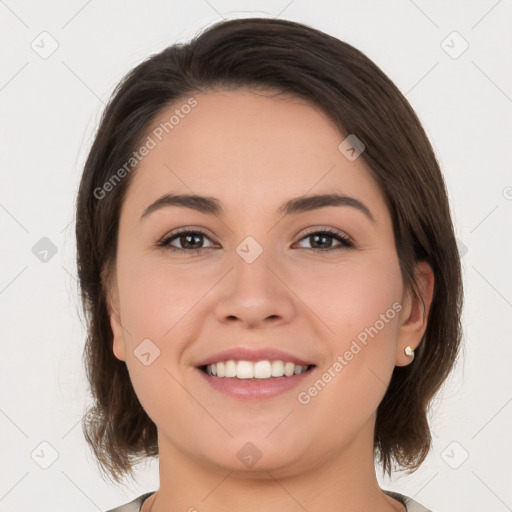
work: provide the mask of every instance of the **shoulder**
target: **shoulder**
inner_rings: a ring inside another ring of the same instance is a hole
[[[383,490],[383,492],[395,499],[396,499],[405,505],[407,512],[433,512],[411,498],[398,492]]]
[[[144,501],[156,491],[151,492],[147,493],[141,495],[130,502],[110,510],[105,512],[140,512],[140,509]]]

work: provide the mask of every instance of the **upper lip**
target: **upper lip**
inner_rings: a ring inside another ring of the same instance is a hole
[[[265,360],[281,360],[287,362],[292,362],[298,365],[308,366],[314,364],[285,351],[275,348],[270,347],[252,348],[239,346],[235,347],[229,348],[208,356],[196,364],[197,367],[205,366],[211,364],[224,361],[233,360],[237,361],[242,360],[254,362]]]

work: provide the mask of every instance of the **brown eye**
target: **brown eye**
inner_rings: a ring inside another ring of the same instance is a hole
[[[311,250],[317,252],[326,252],[334,250],[345,249],[350,248],[354,245],[348,237],[337,231],[331,230],[321,230],[310,232],[300,239],[302,240],[309,240],[309,243],[312,245]],[[341,243],[334,246],[332,244],[332,238]]]
[[[198,253],[204,250],[213,248],[213,246],[204,246],[204,239],[211,241],[207,234],[200,230],[183,230],[170,235],[163,239],[158,245],[173,251],[177,251],[185,253]],[[308,240],[311,246],[309,249],[315,252],[327,252],[354,247],[353,242],[345,235],[340,232],[333,230],[319,230],[312,231],[301,238],[301,240]],[[333,240],[339,241],[337,245],[333,245]]]
[[[204,239],[209,239],[206,234],[201,231],[195,230],[196,231],[189,230],[181,231],[165,238],[159,245],[159,246],[168,248],[174,251],[190,252],[194,253],[202,250],[212,248],[203,246]],[[178,248],[175,244],[178,244]]]

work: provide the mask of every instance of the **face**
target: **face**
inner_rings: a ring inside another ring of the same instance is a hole
[[[149,134],[155,143],[136,170],[121,209],[117,255],[111,299],[115,357],[126,362],[138,399],[158,428],[160,443],[207,466],[242,470],[244,450],[262,457],[256,467],[286,472],[303,471],[343,452],[362,431],[370,444],[376,409],[383,397],[395,366],[410,363],[404,346],[417,347],[424,330],[414,301],[404,288],[396,252],[391,219],[382,194],[362,158],[350,160],[338,148],[344,138],[321,111],[296,98],[277,98],[246,90],[194,94],[197,103],[166,133],[160,128],[186,100],[161,113]],[[206,374],[197,366],[209,356],[234,347],[279,349],[314,366],[304,374],[275,380],[294,379],[294,384],[271,396],[243,398],[220,391]],[[216,199],[221,208],[215,214],[175,204],[160,203],[143,216],[146,209],[165,194],[192,194]],[[288,200],[324,194],[338,194],[352,199],[336,204],[287,213],[279,209]]]

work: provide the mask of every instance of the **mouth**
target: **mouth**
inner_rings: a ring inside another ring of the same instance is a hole
[[[267,360],[255,362],[241,360],[237,361],[233,360],[229,360],[205,365],[202,365],[197,368],[207,375],[212,377],[254,381],[262,381],[280,378],[287,378],[307,373],[317,366],[313,364],[307,365],[299,365],[292,362],[287,362],[280,360],[269,361]]]
[[[227,361],[198,366],[199,374],[210,389],[215,393],[220,393],[220,396],[244,400],[255,400],[267,399],[291,390],[312,377],[317,367],[316,365],[296,365],[292,362],[274,361],[259,361],[255,363],[248,361],[239,361],[229,360]]]

